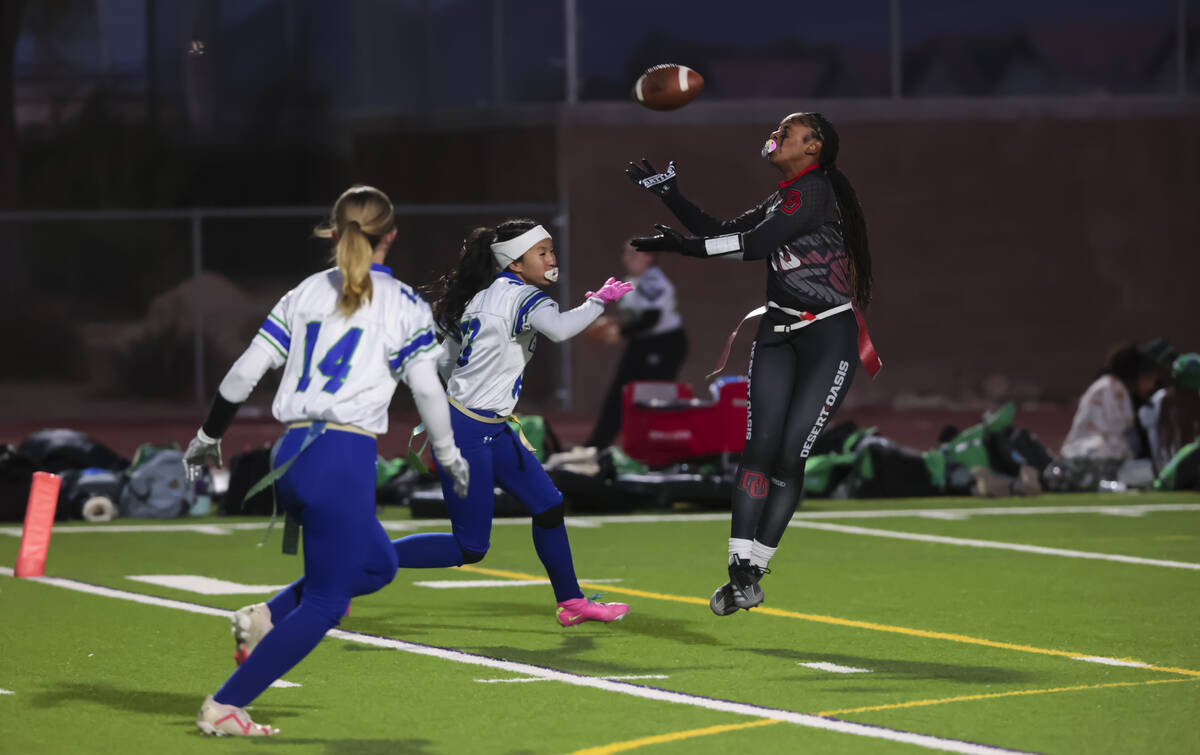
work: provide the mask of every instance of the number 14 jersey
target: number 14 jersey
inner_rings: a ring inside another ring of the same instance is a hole
[[[437,359],[438,352],[429,305],[411,288],[393,277],[390,268],[374,263],[370,274],[373,288],[372,298],[347,318],[337,307],[343,279],[339,270],[333,268],[310,276],[280,299],[252,341],[270,354],[272,367],[285,366],[271,410],[276,419],[284,423],[320,420],[351,425],[378,434],[386,433],[388,424],[387,410],[399,380],[406,380],[404,371],[419,359]]]

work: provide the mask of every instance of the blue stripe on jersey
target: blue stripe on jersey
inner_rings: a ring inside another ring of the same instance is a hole
[[[436,343],[432,330],[425,330],[397,352],[396,355],[389,360],[389,365],[393,371],[399,370],[405,361],[412,356],[433,347]]]
[[[275,341],[282,349],[286,354],[290,349],[290,335],[276,322],[269,316],[261,326],[260,331]]]
[[[515,322],[513,336],[519,335],[524,327],[526,318],[533,309],[544,300],[549,297],[544,291],[539,291],[529,296],[521,307]]]
[[[372,263],[370,270],[381,272],[389,275],[393,275],[393,271],[390,267],[377,263]]]

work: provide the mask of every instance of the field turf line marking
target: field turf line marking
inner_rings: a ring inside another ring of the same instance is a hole
[[[641,685],[576,674],[551,668],[493,658],[454,649],[403,641],[393,638],[333,628],[326,636],[357,643],[531,676],[551,679],[575,686],[585,687],[668,703],[680,704],[739,715],[783,721],[805,727],[909,744],[930,749],[974,755],[997,755],[1003,753],[1029,754],[1020,751],[826,717],[690,694]],[[209,606],[109,588],[75,580],[53,577],[32,577],[26,581],[47,584],[83,593],[203,614],[230,618],[233,612]],[[12,568],[0,567],[0,575],[12,576]]]
[[[737,724],[720,725],[653,736],[574,751],[568,755],[609,755],[650,745],[672,742],[688,739],[771,725],[781,722],[769,719]]]
[[[1152,559],[1115,554],[1108,554],[1004,542],[962,538],[887,530],[873,529],[838,524],[792,521],[788,527],[815,529],[843,533],[970,547],[1007,550],[1073,558],[1089,559],[1194,570],[1200,570],[1200,563]]]
[[[1030,653],[1078,659],[1082,657],[1100,657],[1092,654],[1045,648],[998,641],[958,634],[919,629],[830,616],[801,613],[757,605],[750,613],[761,614],[855,628],[1004,649]],[[708,606],[709,600],[702,598],[665,594],[609,585],[595,585],[580,582],[581,588],[601,590],[605,592],[666,601]],[[469,565],[455,568],[497,576],[503,576],[518,579],[528,579],[532,576],[524,573],[486,568]],[[1200,671],[1145,664],[1145,669],[1200,678]],[[1144,664],[1136,659],[1117,659],[1132,664]]]
[[[958,702],[975,701],[1008,697],[1025,696],[1100,689],[1198,681],[1193,678],[1176,678],[1133,682],[1121,682],[1042,689],[1013,691],[924,700],[819,712],[820,716],[833,716],[938,705]]]
[[[16,693],[15,692],[8,690],[4,689],[0,689],[0,695],[13,695]]]
[[[1071,514],[1112,514],[1119,509],[1124,516],[1156,512],[1177,512],[1200,511],[1200,504],[1132,504],[1116,506],[1033,506],[894,509],[851,511],[800,511],[794,514],[793,521],[837,519],[900,518],[927,518],[944,519],[977,516],[1004,515],[1013,516]],[[235,522],[224,521],[205,524],[100,524],[69,526],[56,524],[53,534],[184,532],[214,535],[228,535],[236,531],[265,529],[268,522]],[[728,522],[729,512],[707,514],[615,515],[571,516],[566,520],[575,526],[602,526],[607,523],[618,524],[699,522]],[[420,519],[416,520],[380,520],[387,530],[407,531],[450,526],[449,519]],[[528,527],[528,517],[501,517],[492,522],[494,526],[518,525]],[[19,538],[23,532],[21,526],[0,527],[0,534]]]
[[[1106,665],[1144,668],[1146,665],[1140,662],[1096,656],[1079,656],[1073,659],[1082,661]]]
[[[818,670],[828,671],[832,673],[850,674],[853,673],[870,673],[871,669],[866,669],[841,665],[825,662],[798,662],[797,665]]]

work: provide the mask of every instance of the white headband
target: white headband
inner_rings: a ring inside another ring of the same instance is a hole
[[[502,269],[507,268],[510,263],[522,257],[526,252],[543,239],[551,238],[550,234],[540,224],[512,239],[506,241],[493,243],[490,246],[492,253]]]

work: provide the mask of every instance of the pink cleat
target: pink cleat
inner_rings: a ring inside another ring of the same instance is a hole
[[[629,611],[629,605],[622,603],[601,603],[582,597],[557,603],[557,620],[563,627],[575,625],[591,620],[605,622],[610,622],[622,619]]]

